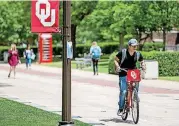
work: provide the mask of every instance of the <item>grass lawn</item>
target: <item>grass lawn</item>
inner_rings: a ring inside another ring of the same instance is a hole
[[[108,59],[102,59],[99,61],[98,68],[99,73],[108,73]],[[45,63],[41,64],[43,65],[53,67],[57,67],[61,68],[62,66],[62,61],[58,61],[60,62]],[[71,65],[72,69],[76,69],[76,64],[74,60],[72,60]],[[92,67],[87,67],[89,68],[84,68],[81,70],[89,71],[93,71]]]
[[[57,126],[59,121],[61,120],[61,117],[59,115],[45,111],[39,109],[26,105],[16,102],[2,98],[0,98],[0,126]],[[75,121],[75,125],[78,126],[90,126],[90,125],[83,123],[79,121]]]
[[[171,77],[159,77],[159,79],[164,80],[174,81],[178,81],[179,83],[179,76],[175,76]]]

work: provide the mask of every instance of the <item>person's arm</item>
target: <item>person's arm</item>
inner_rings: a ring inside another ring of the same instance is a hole
[[[25,59],[26,57],[26,50],[24,50],[23,55]]]
[[[120,67],[119,63],[120,65],[120,60],[122,56],[122,52],[119,52],[114,59],[115,66],[118,72],[120,68]]]
[[[142,54],[140,52],[139,63],[140,61],[140,66],[142,69],[142,70],[146,71],[146,67]]]
[[[10,49],[8,52],[8,61],[9,61],[12,55],[12,51]]]
[[[31,56],[34,54],[33,49],[29,50],[31,51]]]
[[[18,50],[17,51],[17,58],[19,63],[21,64],[21,63]]]
[[[92,53],[92,45],[90,48],[90,56]]]
[[[12,55],[12,51],[10,50],[8,50],[8,55],[11,56]]]
[[[119,67],[119,58],[116,56],[114,60],[115,66],[118,67]]]
[[[100,47],[99,46],[100,55],[102,55],[102,52]]]

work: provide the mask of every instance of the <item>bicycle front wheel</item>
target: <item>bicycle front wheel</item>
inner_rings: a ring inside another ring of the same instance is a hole
[[[139,101],[138,94],[135,88],[134,89],[132,95],[132,117],[135,124],[137,124],[139,120]]]

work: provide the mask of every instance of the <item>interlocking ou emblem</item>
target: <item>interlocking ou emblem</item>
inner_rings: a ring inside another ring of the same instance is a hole
[[[44,27],[50,27],[54,25],[55,23],[55,9],[51,9],[51,6],[48,0],[38,0],[36,3],[36,14],[35,12],[36,16],[37,16]],[[46,6],[46,8],[45,9],[41,9],[40,6],[41,4],[45,4]],[[51,16],[51,22],[46,22],[45,20],[49,17]]]
[[[131,71],[131,77],[133,77],[133,79],[136,79],[137,77],[136,73],[133,71]]]

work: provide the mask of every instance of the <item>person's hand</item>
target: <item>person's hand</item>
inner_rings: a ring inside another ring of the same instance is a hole
[[[116,66],[116,72],[120,72],[120,66]]]
[[[19,59],[19,64],[21,64],[21,61]]]
[[[146,66],[144,65],[141,66],[143,72],[146,73]]]
[[[140,67],[141,67],[143,72],[146,73],[146,65],[144,61],[142,61],[140,65]]]

